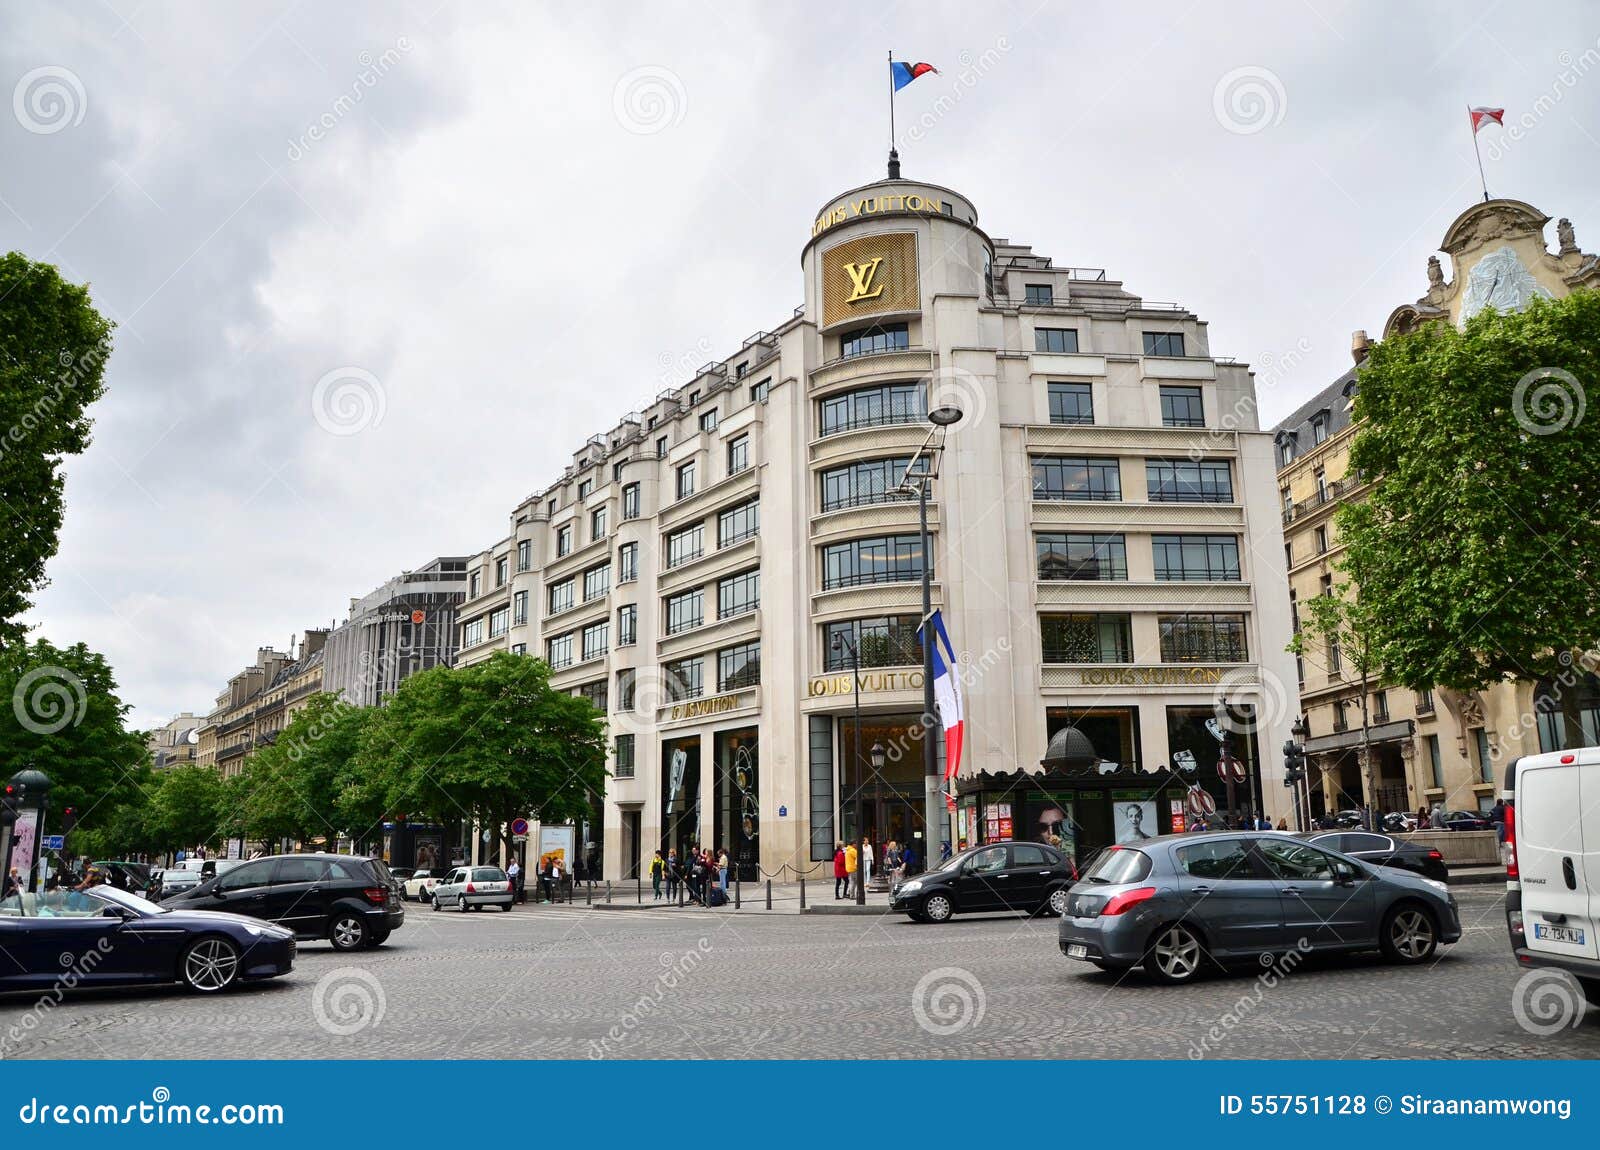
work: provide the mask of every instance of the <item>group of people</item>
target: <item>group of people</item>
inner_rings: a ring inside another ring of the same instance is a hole
[[[666,855],[656,849],[650,864],[653,901],[677,902],[682,894],[688,903],[703,906],[719,906],[726,903],[731,858],[726,849],[701,848],[698,844],[691,844],[681,856],[676,848],[670,848]]]
[[[854,898],[871,882],[876,859],[874,847],[869,838],[863,837],[858,843],[836,843],[834,858],[835,900]],[[884,846],[883,865],[893,884],[897,883],[915,867],[916,857],[912,845],[890,840]]]

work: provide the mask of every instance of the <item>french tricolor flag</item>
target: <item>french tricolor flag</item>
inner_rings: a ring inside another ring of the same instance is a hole
[[[932,650],[933,682],[935,701],[946,741],[946,763],[944,776],[947,783],[947,806],[950,800],[948,784],[956,775],[960,762],[964,731],[964,712],[959,680],[955,668],[958,662],[945,627],[940,609],[935,609],[929,617],[934,640]],[[922,641],[927,642],[929,628],[925,625],[923,629]]]

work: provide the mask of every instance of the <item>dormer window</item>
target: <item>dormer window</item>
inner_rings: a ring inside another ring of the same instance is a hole
[[[1053,286],[1049,284],[1026,284],[1025,289],[1025,303],[1031,305],[1045,306],[1053,304]]]
[[[1314,416],[1311,423],[1313,443],[1319,445],[1327,440],[1329,433],[1329,415],[1325,412]]]

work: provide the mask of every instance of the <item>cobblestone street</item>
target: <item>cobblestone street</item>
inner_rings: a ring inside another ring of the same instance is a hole
[[[416,908],[383,949],[345,957],[323,943],[304,944],[292,976],[209,1000],[173,991],[83,993],[45,1011],[34,1011],[34,998],[12,995],[0,1004],[9,1021],[32,1020],[9,1054],[20,1058],[451,1058],[1138,1057],[1566,1058],[1600,1055],[1600,1014],[1545,1038],[1521,1028],[1511,1006],[1519,972],[1508,956],[1498,889],[1460,891],[1467,934],[1428,969],[1398,969],[1372,957],[1309,960],[1268,990],[1252,969],[1169,990],[1133,974],[1119,980],[1064,959],[1056,948],[1054,919],[962,918],[942,927],[915,925],[898,916],[739,915],[667,908],[620,912],[560,906],[460,915]],[[1214,1025],[1222,1026],[1223,1040],[1202,1041]]]

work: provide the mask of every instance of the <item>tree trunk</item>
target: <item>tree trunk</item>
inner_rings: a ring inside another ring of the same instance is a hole
[[[1362,818],[1365,829],[1374,831],[1373,805],[1375,796],[1371,761],[1370,738],[1370,724],[1368,690],[1369,678],[1364,660],[1360,684],[1361,692],[1362,737],[1360,754],[1364,796]]]

